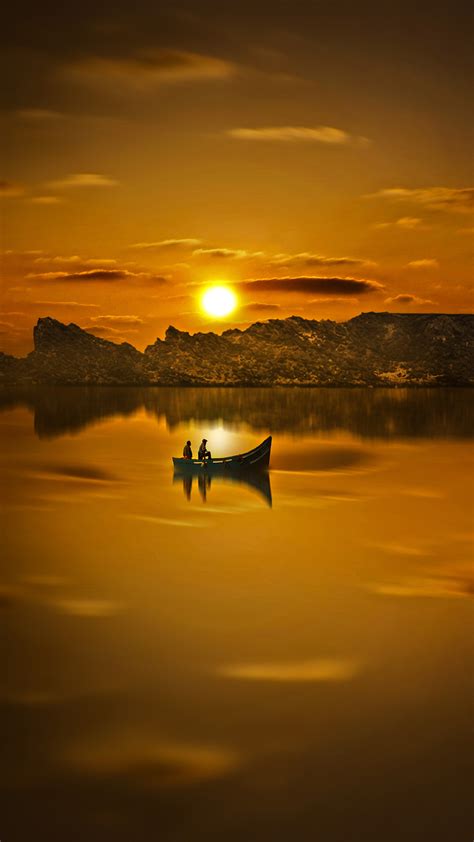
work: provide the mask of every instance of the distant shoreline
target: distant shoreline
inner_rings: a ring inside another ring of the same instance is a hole
[[[405,389],[414,390],[428,389],[433,390],[444,389],[469,390],[474,388],[474,383],[394,383],[366,384],[330,383],[317,384],[311,383],[217,383],[192,383],[120,382],[116,383],[79,381],[71,382],[52,381],[32,382],[2,380],[0,384],[0,389],[14,388],[19,389],[68,388],[115,389],[203,389],[224,389],[228,390],[245,389],[268,389],[281,390],[286,389],[305,390],[332,390],[341,389],[353,391],[372,390],[400,391]]]

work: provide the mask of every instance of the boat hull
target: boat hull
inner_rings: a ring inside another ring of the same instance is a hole
[[[199,472],[203,471],[215,473],[228,474],[251,470],[266,470],[269,466],[272,441],[272,437],[270,436],[254,449],[245,453],[219,459],[204,460],[179,458],[173,457],[173,462],[175,471],[184,472]]]

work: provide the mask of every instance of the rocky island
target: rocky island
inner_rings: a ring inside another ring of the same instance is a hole
[[[97,337],[73,324],[65,325],[49,317],[39,319],[34,329],[34,350],[23,359],[0,353],[0,384],[21,384],[263,386],[466,386],[474,385],[474,316],[466,314],[401,314],[372,312],[362,314],[345,322],[305,319],[297,316],[254,323],[244,330],[230,329],[219,335],[211,332],[191,334],[168,327],[164,340],[158,339],[141,352],[128,343],[117,344]]]

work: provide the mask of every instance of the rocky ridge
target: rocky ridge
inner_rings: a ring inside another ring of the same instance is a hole
[[[189,334],[170,326],[163,340],[158,339],[142,353],[127,343],[118,344],[96,337],[74,324],[65,325],[49,317],[39,319],[34,329],[34,350],[24,359],[0,353],[0,383],[16,384],[151,385],[240,385],[369,386],[474,385],[474,315],[364,313],[346,322],[308,320],[295,316],[285,319],[254,323],[245,330],[231,329],[219,335],[212,333]]]

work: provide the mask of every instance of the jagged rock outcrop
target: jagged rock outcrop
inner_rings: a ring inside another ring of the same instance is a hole
[[[129,343],[118,344],[96,337],[74,324],[66,325],[51,318],[41,318],[34,329],[34,341],[35,349],[26,359],[29,381],[37,383],[46,382],[94,384],[133,384],[142,379],[143,355]]]
[[[346,322],[308,320],[295,316],[286,319],[255,323],[245,330],[231,329],[220,335],[209,333],[190,334],[169,326],[164,340],[158,339],[142,353],[127,343],[117,344],[96,337],[73,324],[67,326],[50,318],[40,319],[34,330],[35,350],[22,359],[0,354],[0,383],[42,383],[132,385],[263,385],[351,386],[474,385],[474,315],[365,313]]]

